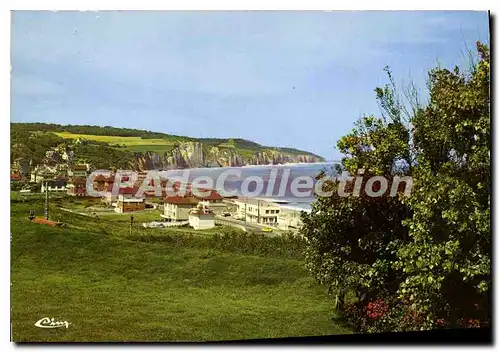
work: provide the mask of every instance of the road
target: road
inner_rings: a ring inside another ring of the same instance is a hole
[[[221,222],[225,222],[234,224],[242,226],[248,231],[251,232],[256,232],[265,234],[271,236],[276,236],[281,234],[283,232],[280,230],[272,227],[273,231],[274,232],[264,232],[263,229],[266,228],[270,228],[267,226],[253,223],[249,223],[230,217],[225,217],[217,215],[216,214],[215,219],[220,221]]]

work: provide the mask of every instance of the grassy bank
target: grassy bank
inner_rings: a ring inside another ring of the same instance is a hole
[[[137,229],[130,236],[127,223],[117,219],[97,222],[86,217],[52,209],[51,213],[61,218],[67,225],[62,228],[52,228],[30,223],[27,218],[30,209],[42,214],[41,202],[12,203],[11,215],[12,237],[12,332],[14,341],[204,341],[332,334],[347,333],[345,329],[333,323],[332,305],[324,290],[312,281],[291,246],[290,253],[274,249],[281,247],[278,239],[226,237],[183,234],[179,230]],[[35,327],[33,323],[46,316],[69,321],[69,328],[43,329]],[[276,241],[266,245],[258,241]]]

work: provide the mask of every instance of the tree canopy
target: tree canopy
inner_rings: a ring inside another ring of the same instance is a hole
[[[352,131],[338,141],[338,147],[344,154],[343,167],[358,179],[358,184],[353,180],[347,184],[346,191],[352,196],[344,197],[335,192],[329,197],[318,197],[310,214],[303,214],[303,235],[308,239],[307,266],[319,283],[325,284],[337,295],[339,308],[362,331],[391,331],[466,326],[483,326],[489,324],[489,292],[491,284],[490,180],[490,59],[488,47],[477,43],[478,60],[471,70],[436,68],[429,72],[429,102],[424,106],[414,100],[404,105],[389,70],[389,84],[375,90],[382,113],[381,117],[365,116],[358,121]],[[390,181],[401,175],[411,176],[413,181],[410,195],[369,197],[360,191],[372,176],[381,176]],[[324,186],[338,192],[341,183],[330,181]]]

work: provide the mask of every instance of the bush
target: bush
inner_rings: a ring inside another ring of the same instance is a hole
[[[369,176],[380,175],[390,180],[397,174],[413,175],[413,189],[410,197],[342,197],[334,193],[331,197],[318,197],[311,214],[303,215],[303,234],[307,240],[306,265],[319,283],[326,284],[336,295],[338,308],[342,308],[347,319],[363,332],[414,330],[450,327],[471,327],[488,326],[490,319],[489,296],[491,284],[490,179],[490,60],[488,48],[478,43],[479,60],[471,72],[463,72],[457,67],[452,71],[439,68],[429,72],[430,102],[425,108],[415,103],[407,119],[389,71],[390,85],[376,89],[378,101],[384,112],[382,118],[364,117],[358,121],[354,130],[338,142],[338,147],[347,156],[343,160],[343,167],[354,175],[360,168],[366,171],[360,179],[362,187]],[[327,182],[324,190],[338,191],[338,184]],[[343,296],[353,294],[356,298],[355,303],[344,303]],[[354,187],[351,181],[346,192],[352,192]]]

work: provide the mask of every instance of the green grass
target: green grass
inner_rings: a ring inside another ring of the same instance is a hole
[[[53,132],[57,135],[66,139],[74,139],[81,138],[92,141],[105,142],[113,146],[120,145],[116,148],[125,149],[134,152],[154,152],[160,154],[171,151],[176,143],[191,140],[196,141],[196,139],[186,137],[172,136],[168,136],[164,138],[143,139],[142,137],[134,137],[112,136],[84,134],[79,134],[67,132]],[[260,146],[257,144],[248,145],[242,140],[225,141],[222,139],[209,140],[199,139],[206,146],[215,146],[222,149],[233,149],[247,159],[252,157],[256,152],[273,150],[276,148]],[[304,154],[314,154],[292,148],[279,148],[281,152],[293,155]]]
[[[100,135],[78,134],[67,132],[55,132],[56,135],[66,139],[74,139],[81,138],[92,141],[103,142],[110,144],[112,146],[116,145],[123,146],[128,150],[135,152],[143,152],[150,151],[162,154],[173,149],[174,144],[179,141],[176,137],[168,138],[144,139],[140,137],[105,136]]]
[[[11,248],[11,276],[12,332],[14,341],[208,341],[349,333],[347,329],[334,323],[331,299],[325,294],[325,290],[313,281],[300,260],[293,256],[247,254],[230,248],[223,249],[212,246],[212,238],[185,234],[170,237],[169,241],[140,241],[147,232],[159,238],[165,237],[161,230],[148,232],[137,228],[130,237],[127,224],[117,219],[96,223],[83,216],[63,212],[54,208],[50,213],[62,218],[67,227],[56,228],[30,223],[27,218],[30,208],[38,214],[43,214],[42,203],[34,202],[12,203],[11,212],[12,241]],[[42,329],[34,326],[35,321],[46,316],[71,322],[70,328]]]

